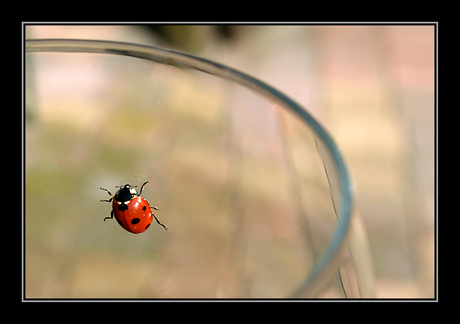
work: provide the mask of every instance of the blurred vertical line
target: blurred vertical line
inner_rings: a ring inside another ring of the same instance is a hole
[[[231,110],[227,108],[222,112],[226,137],[225,141],[228,167],[227,168],[227,179],[230,184],[228,210],[229,218],[235,221],[235,225],[232,235],[232,242],[228,257],[233,264],[237,284],[236,284],[232,295],[227,297],[235,297],[250,296],[250,278],[247,278],[245,267],[244,256],[246,252],[247,242],[245,238],[244,216],[243,203],[244,197],[238,194],[240,192],[241,180],[243,175],[242,166],[242,156],[241,148],[234,135],[233,119]]]
[[[373,276],[373,271],[372,262],[370,258],[371,255],[365,230],[361,220],[357,214],[357,206],[353,205],[353,216],[351,220],[350,234],[345,243],[346,247],[343,258],[343,264],[338,267],[338,276],[341,288],[346,298],[365,298],[374,297]],[[336,206],[340,199],[334,199],[334,195],[338,195],[339,189],[337,183],[332,182],[328,170],[333,168],[328,168],[324,157],[328,156],[321,152],[320,145],[315,137],[316,148],[321,159],[323,169],[328,182],[329,192],[333,207],[335,218],[339,221],[337,210],[341,206]]]
[[[355,278],[352,279],[350,275],[352,271],[350,268],[352,268],[351,262],[346,262],[346,264],[339,266],[338,273],[339,280],[340,282],[340,286],[345,297],[347,298],[360,297],[359,292],[356,288],[358,280]],[[319,148],[317,139],[315,138],[316,147],[318,154],[321,158],[322,166],[324,170],[326,178],[328,183],[329,193],[332,203],[334,214],[338,222],[338,217],[336,203],[335,199],[333,194],[331,181],[327,170],[326,165]]]
[[[290,198],[295,208],[297,216],[297,221],[301,230],[304,234],[304,237],[312,252],[315,259],[318,259],[321,254],[312,240],[313,235],[309,221],[308,222],[309,217],[303,206],[302,200],[301,187],[299,179],[299,175],[295,166],[294,159],[290,143],[289,136],[291,136],[287,130],[290,126],[285,116],[279,111],[278,106],[276,106],[276,115],[277,127],[279,130],[279,135],[282,142],[284,164],[289,178],[287,185]],[[305,275],[305,280],[308,278],[310,270],[308,270]],[[296,289],[296,291],[301,288],[300,287]]]

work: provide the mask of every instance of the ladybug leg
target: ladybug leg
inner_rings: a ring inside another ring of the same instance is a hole
[[[165,230],[167,230],[167,226],[161,223],[154,213],[152,211],[152,214],[155,219],[157,223],[165,228]],[[151,206],[150,203],[146,200],[149,205],[151,209],[159,210],[158,207],[154,206]]]
[[[109,217],[105,217],[104,219],[104,223],[106,219],[113,219],[113,209],[111,212],[111,216]]]
[[[157,223],[165,228],[165,230],[167,230],[167,226],[161,223],[157,217],[156,218],[155,214],[152,213],[152,214],[155,219]]]
[[[107,191],[111,198],[107,200],[108,199],[101,199],[101,202],[111,202],[113,199],[114,198],[111,192],[106,188],[101,187],[100,189],[103,190]]]
[[[144,187],[148,182],[147,180],[146,183],[145,181],[141,187],[140,191],[139,192],[139,196],[140,196],[142,192]]]
[[[159,210],[159,208],[155,206],[150,205],[150,203],[145,199],[149,205],[151,209]]]

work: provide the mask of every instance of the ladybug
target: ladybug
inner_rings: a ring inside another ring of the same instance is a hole
[[[106,188],[101,187],[100,189],[107,191],[110,196],[109,200],[101,199],[101,202],[112,202],[112,209],[110,217],[105,217],[104,220],[109,219],[113,219],[114,216],[119,225],[129,232],[136,234],[140,234],[149,228],[154,218],[158,224],[162,226],[167,230],[167,226],[161,223],[157,217],[152,212],[151,208],[158,210],[158,208],[150,205],[147,200],[140,196],[144,187],[148,182],[147,180],[141,187],[141,188],[138,194],[135,188],[138,186],[132,186],[128,184],[121,186],[116,186],[116,188],[120,188],[114,195]]]

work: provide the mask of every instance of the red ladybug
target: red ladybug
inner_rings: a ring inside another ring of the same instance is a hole
[[[167,229],[167,226],[161,223],[157,217],[153,214],[151,208],[158,210],[158,207],[150,206],[147,200],[140,196],[144,187],[148,182],[147,180],[141,187],[140,191],[138,194],[135,188],[137,186],[132,186],[128,184],[121,186],[116,186],[116,188],[120,188],[113,197],[112,193],[107,189],[102,187],[99,189],[107,191],[111,198],[107,200],[102,199],[101,202],[112,202],[112,209],[110,217],[105,217],[104,220],[113,218],[114,216],[118,223],[126,230],[135,234],[139,234],[145,231],[150,226],[154,217],[158,224]]]

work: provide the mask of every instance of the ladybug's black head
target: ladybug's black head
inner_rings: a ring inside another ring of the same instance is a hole
[[[135,186],[132,186],[128,184],[121,186],[119,190],[116,193],[114,197],[114,199],[120,202],[125,202],[137,196],[138,196],[138,194],[135,188]]]

